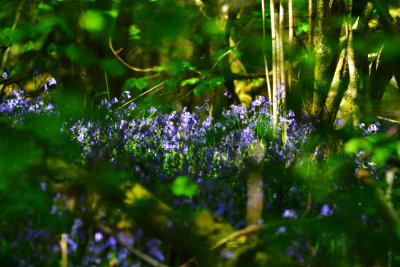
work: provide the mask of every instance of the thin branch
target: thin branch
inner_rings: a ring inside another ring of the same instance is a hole
[[[221,60],[226,56],[232,52],[232,50],[230,49],[227,51],[218,58],[212,68],[211,71],[213,71],[220,61]]]
[[[156,92],[164,87],[162,86],[169,80],[165,80],[165,81],[155,86],[144,92],[138,96],[127,102],[115,110],[117,111],[123,107],[129,104],[135,100],[148,93],[157,88],[158,88],[156,91],[154,92]],[[157,87],[161,87],[159,88]]]
[[[379,119],[387,121],[392,123],[399,124],[400,124],[400,121],[396,120],[381,116],[377,115],[376,117]]]
[[[147,72],[156,71],[157,67],[153,67],[144,69],[140,68],[134,67],[128,64],[118,55],[123,49],[123,48],[118,49],[120,50],[115,51],[112,45],[112,41],[110,37],[109,42],[109,46],[112,52],[116,58],[128,68],[134,71],[141,72]]]
[[[120,245],[128,249],[128,251],[151,266],[160,267],[168,267],[168,265],[162,263],[142,252],[138,250],[133,248],[128,244],[117,236],[113,231],[112,229],[107,226],[103,225],[104,224],[97,223],[97,227],[103,232],[114,237]]]
[[[220,247],[228,242],[233,240],[239,237],[239,236],[251,234],[251,233],[259,231],[267,226],[265,225],[251,225],[243,229],[237,231],[220,240],[219,242],[212,247],[211,246],[210,250],[214,250]]]

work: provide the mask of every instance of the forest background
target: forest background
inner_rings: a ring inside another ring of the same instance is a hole
[[[274,171],[277,193],[283,197],[269,214],[291,211],[282,200],[288,189],[296,186],[278,179],[288,174],[304,176],[296,185],[303,196],[300,206],[306,211],[303,217],[285,214],[296,221],[291,233],[286,227],[284,233],[297,236],[295,246],[288,236],[272,239],[271,233],[260,226],[262,198],[252,211],[250,200],[252,181],[252,177],[262,177],[264,184],[271,184],[265,170],[274,165],[254,163],[251,144],[239,176],[248,181],[244,187],[248,197],[243,213],[247,228],[226,230],[230,244],[218,258],[204,247],[185,249],[186,238],[177,239],[183,244],[172,244],[171,237],[151,228],[146,231],[166,243],[149,246],[137,244],[136,249],[143,246],[153,258],[138,251],[118,239],[120,245],[141,264],[158,265],[154,258],[174,266],[182,264],[218,265],[279,264],[356,264],[367,265],[400,263],[400,255],[396,245],[400,237],[397,203],[400,194],[392,177],[397,177],[400,148],[398,140],[400,65],[400,5],[398,1],[300,0],[243,1],[239,0],[134,0],[70,0],[34,1],[5,1],[0,8],[0,68],[3,78],[0,82],[2,103],[19,90],[24,90],[25,100],[33,100],[47,93],[49,79],[55,78],[57,85],[51,99],[61,110],[63,120],[95,116],[99,104],[119,98],[128,90],[136,106],[146,110],[153,107],[162,112],[195,112],[206,103],[207,111],[201,119],[212,118],[218,121],[230,106],[243,104],[249,112],[260,95],[265,97],[271,119],[271,137],[283,146],[290,143],[290,120],[281,119],[295,117],[301,126],[311,122],[315,128],[309,145],[301,149],[314,149],[312,153],[324,150],[323,155],[337,161],[327,163],[314,157],[306,160],[308,166],[296,171],[286,162]],[[51,118],[32,122],[21,128],[10,128],[8,118],[1,121],[3,143],[0,149],[0,191],[7,206],[0,215],[4,220],[0,226],[4,229],[10,226],[11,219],[20,220],[26,216],[29,204],[40,193],[24,189],[45,176],[51,182],[54,173],[68,172],[60,176],[87,177],[98,176],[99,166],[74,160],[74,152],[67,150],[62,157],[50,146],[75,147],[53,131],[41,132],[40,128],[61,124],[60,120]],[[314,178],[337,163],[342,171],[353,177],[354,194],[338,197],[348,208],[326,222],[313,221],[319,214],[324,197],[337,192],[333,190],[322,197],[316,193],[322,185]],[[116,236],[116,232],[103,224],[98,224],[99,200],[91,200],[82,205],[97,207],[85,220],[86,231]],[[88,254],[59,251],[60,257],[49,257],[47,261],[66,264],[69,257],[78,262]],[[372,161],[361,168],[349,162],[349,155],[363,150]],[[16,249],[12,244],[18,235],[0,235],[2,255]],[[57,182],[48,197],[52,199],[58,193],[72,195],[69,182]],[[54,230],[60,238],[74,222],[74,208],[69,207],[70,217]],[[371,197],[372,207],[365,204],[352,221],[342,222],[349,214],[351,205],[367,202]],[[369,140],[356,135],[360,129],[376,134],[378,119],[387,129]],[[224,234],[213,234],[212,228],[207,235],[194,231],[194,237],[216,243]],[[106,184],[93,189],[101,193],[109,184],[100,178],[87,184],[81,194],[89,196],[91,183]],[[185,211],[185,215],[165,214],[196,221],[200,214],[210,220],[212,215]],[[137,225],[122,227],[129,237],[134,229],[144,227],[136,214],[132,219]],[[19,145],[26,137],[41,150],[40,156],[27,152],[32,144]],[[8,255],[7,263],[28,252],[22,248]],[[307,236],[313,227],[327,233],[328,237]],[[274,217],[267,216],[274,226],[290,227]],[[107,265],[123,264],[115,254]],[[10,185],[9,179],[20,176],[20,183]],[[109,193],[102,201],[113,202],[114,194]],[[149,209],[148,203],[136,204],[144,210]],[[165,255],[170,257],[157,257],[156,248]],[[366,224],[363,218],[366,214],[372,218]],[[307,222],[313,210],[319,212]],[[152,217],[151,221],[158,221],[156,214],[150,213]],[[53,228],[57,219],[45,227]],[[10,151],[20,151],[13,156],[9,157]],[[369,178],[375,175],[377,181],[372,183]],[[182,182],[190,188],[190,183],[183,178]],[[174,236],[179,236],[180,230],[175,228]],[[378,165],[375,171],[368,166]],[[365,233],[374,228],[376,233]],[[20,229],[27,227],[21,222]]]

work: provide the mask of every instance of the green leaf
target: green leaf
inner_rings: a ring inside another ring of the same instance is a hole
[[[372,161],[379,165],[384,165],[391,155],[391,149],[388,147],[379,147],[377,148],[376,148],[373,154]]]
[[[241,52],[235,49],[232,50],[232,51],[238,58],[241,57],[242,53],[241,55]]]
[[[80,21],[81,25],[87,30],[91,32],[98,32],[102,31],[105,27],[106,24],[103,16],[99,11],[93,10],[89,10],[81,16]]]
[[[400,156],[400,142],[397,142],[396,145],[396,151],[399,158]]]
[[[93,53],[89,50],[83,47],[79,46],[75,44],[70,44],[63,49],[65,53],[70,59],[76,63],[86,67],[90,65],[94,62],[94,57]]]
[[[134,87],[139,88],[137,89],[142,90],[147,87],[147,83],[144,79],[136,78],[129,78],[125,83],[123,87],[125,91],[126,90],[130,89]]]
[[[209,83],[210,85],[214,87],[217,87],[224,83],[224,78],[222,77],[215,77],[213,78],[209,81]]]
[[[182,82],[181,81],[181,86],[184,86],[188,84],[191,85],[193,85],[199,82],[201,80],[199,79],[200,78],[195,77],[187,79]]]
[[[297,35],[303,32],[308,32],[309,27],[308,23],[303,22],[299,21],[297,28],[295,32],[296,32],[296,36]]]
[[[357,153],[360,147],[360,140],[355,138],[356,139],[351,139],[351,140],[347,142],[344,148],[345,153],[350,154],[352,154]]]
[[[186,176],[178,176],[173,183],[171,187],[172,191],[175,195],[181,196],[185,196],[189,197],[194,195],[195,194],[197,189],[197,185],[189,178]]]
[[[209,91],[210,87],[205,85],[202,83],[200,83],[194,90],[194,95],[199,96],[205,91]]]
[[[142,31],[135,25],[133,24],[131,25],[130,25],[128,30],[129,32],[129,37],[132,41],[132,39],[136,40],[140,39],[139,33]]]
[[[204,30],[209,34],[213,35],[217,35],[222,34],[222,30],[218,27],[218,23],[216,19],[208,19],[204,24]]]
[[[164,68],[166,67],[160,66],[159,66],[156,68],[156,72],[160,72],[166,69]]]

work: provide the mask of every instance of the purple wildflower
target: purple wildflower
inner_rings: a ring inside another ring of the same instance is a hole
[[[100,242],[103,238],[103,234],[100,232],[96,232],[94,237],[96,242]]]

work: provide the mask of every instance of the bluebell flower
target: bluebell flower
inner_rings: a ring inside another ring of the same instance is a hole
[[[48,81],[49,86],[53,85],[57,85],[57,80],[56,82],[55,78],[51,77]]]
[[[94,238],[96,242],[100,242],[103,238],[103,234],[100,232],[96,232]]]
[[[321,209],[321,213],[319,213],[323,216],[326,216],[332,214],[333,212],[333,210],[331,210],[328,204],[324,204]]]
[[[229,98],[233,97],[232,96],[227,90],[223,95]]]
[[[81,219],[77,218],[75,218],[72,228],[71,232],[74,237],[77,233],[78,229],[82,226],[83,226],[83,223]]]
[[[130,91],[125,91],[122,93],[122,97],[130,99],[131,98]]]
[[[5,71],[2,75],[3,78],[6,79],[8,78],[8,75]]]
[[[162,243],[161,240],[160,240],[156,238],[151,238],[146,244],[146,245],[148,248],[160,245]]]
[[[115,98],[111,99],[111,104],[114,104],[119,102],[117,97],[113,97]]]
[[[41,188],[42,191],[46,191],[47,186],[45,182],[41,182],[40,184]]]
[[[265,97],[263,96],[259,96],[256,100],[252,102],[252,107],[257,107],[262,105],[265,101]]]
[[[283,233],[285,233],[287,229],[286,228],[285,226],[281,226],[281,228],[280,226],[275,234],[277,235]]]
[[[150,255],[154,257],[158,260],[162,262],[166,259],[165,258],[161,250],[156,247],[152,247],[149,252]]]
[[[335,124],[336,127],[340,127],[344,125],[344,120],[342,119],[340,119],[336,121]]]
[[[46,111],[51,111],[55,108],[54,107],[51,103],[48,103],[46,107],[43,109]]]
[[[226,257],[224,258],[230,259],[234,256],[233,255],[232,251],[226,251],[224,255]]]
[[[66,240],[69,246],[69,254],[72,251],[76,251],[77,247],[77,245],[74,240],[71,239],[69,234],[66,234]]]
[[[296,219],[297,217],[296,211],[288,209],[286,209],[283,214],[282,217],[287,218],[291,218]]]
[[[379,125],[377,122],[376,124],[372,124],[368,127],[367,132],[369,133],[373,133],[371,132],[375,133],[379,130],[378,125]]]
[[[128,245],[129,245],[133,244],[134,240],[134,238],[133,237],[129,237],[124,234],[125,233],[120,232],[118,235],[118,238]]]
[[[281,86],[280,84],[277,88],[277,96],[278,96],[282,95],[285,91],[285,89],[283,85],[284,85],[283,83]]]

